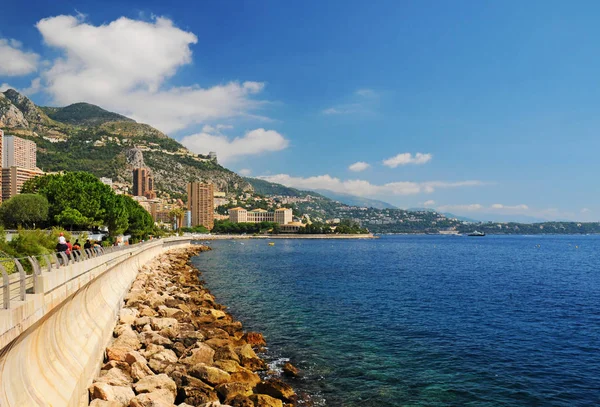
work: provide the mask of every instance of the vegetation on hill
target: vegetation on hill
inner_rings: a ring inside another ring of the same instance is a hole
[[[244,180],[251,184],[257,194],[265,196],[276,196],[299,197],[303,197],[307,195],[311,195],[317,197],[323,197],[322,195],[316,192],[312,191],[305,191],[270,182],[256,178],[245,177]]]
[[[64,107],[40,107],[41,110],[46,113],[47,116],[56,121],[68,124],[80,126],[93,126],[102,124],[108,122],[122,121],[127,122],[135,122],[135,121],[119,114],[107,111],[95,105],[81,102],[83,103],[77,103]]]

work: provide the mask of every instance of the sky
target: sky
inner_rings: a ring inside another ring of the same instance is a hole
[[[600,51],[600,3],[592,1],[402,1],[398,0],[305,2],[209,0],[197,1],[32,1],[3,4],[0,20],[0,89],[16,88],[40,105],[59,106],[85,101],[153,125],[197,153],[217,152],[221,164],[239,173],[305,189],[325,189],[383,200],[402,208],[426,207],[475,218],[532,219],[600,221],[600,189],[596,177],[600,169]]]

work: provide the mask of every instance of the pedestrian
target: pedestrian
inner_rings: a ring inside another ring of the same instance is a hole
[[[87,239],[85,245],[84,243],[84,248],[85,250],[93,248],[92,247],[92,245],[89,239]]]
[[[70,255],[73,249],[73,245],[70,242],[70,240],[66,240],[66,244],[68,249],[66,250],[66,254],[69,255]]]

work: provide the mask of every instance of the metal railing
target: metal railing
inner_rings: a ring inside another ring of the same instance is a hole
[[[2,309],[9,309],[12,301],[25,301],[26,294],[36,294],[35,290],[37,279],[41,276],[43,272],[50,272],[72,264],[84,262],[90,259],[125,250],[135,247],[137,248],[157,240],[151,240],[133,245],[114,246],[106,247],[95,247],[88,249],[74,250],[68,255],[64,252],[55,252],[47,254],[35,256],[30,256],[19,258],[6,258],[0,261],[0,272],[1,276],[0,295],[0,301]]]

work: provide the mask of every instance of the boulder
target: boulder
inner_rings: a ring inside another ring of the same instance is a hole
[[[101,370],[109,370],[113,368],[117,368],[125,372],[129,373],[130,368],[129,364],[123,361],[111,360],[110,360],[102,366]]]
[[[125,362],[126,362],[130,365],[131,365],[135,362],[139,362],[144,364],[148,364],[146,358],[137,351],[130,351],[125,357]]]
[[[231,378],[230,374],[218,368],[201,363],[195,365],[188,370],[189,374],[194,377],[198,378],[213,386],[216,385],[228,382]]]
[[[173,407],[175,398],[172,393],[166,390],[158,390],[151,392],[138,395],[132,399],[129,406],[132,407]]]
[[[175,353],[172,350],[166,349],[151,355],[148,365],[154,372],[159,373],[164,372],[166,368],[172,364],[176,363],[178,359]]]
[[[236,382],[248,383],[253,386],[255,386],[262,381],[259,375],[251,371],[245,370],[241,371],[237,372],[231,374],[231,381]]]
[[[181,360],[182,363],[189,365],[195,365],[201,363],[209,364],[213,364],[213,359],[215,352],[212,348],[208,346],[203,343],[197,343],[195,348],[191,350],[191,355],[188,357]]]
[[[283,400],[287,402],[296,402],[297,397],[294,391],[291,386],[284,382],[278,379],[270,379],[268,380],[257,384],[255,390],[257,393],[264,394]]]
[[[125,407],[129,405],[130,401],[135,395],[131,387],[127,386],[112,386],[106,383],[97,382],[92,384],[92,385],[89,389],[91,399],[99,399],[109,401],[114,401],[120,403],[121,406]]]
[[[120,310],[119,317],[119,322],[122,324],[128,324],[130,325],[134,323],[135,319],[139,316],[139,312],[137,309],[131,308],[124,308]]]
[[[113,386],[129,386],[133,381],[129,374],[115,367],[108,370],[101,370],[100,376],[96,381],[106,383]]]
[[[135,361],[131,366],[131,376],[134,381],[137,381],[144,378],[148,376],[154,375],[154,373],[146,363],[141,363],[143,362]]]
[[[228,383],[224,383],[217,386],[215,388],[221,399],[227,399],[236,395],[249,396],[253,393],[252,388],[253,386],[247,383],[235,382],[230,382]]]
[[[243,335],[242,339],[244,340],[250,345],[254,347],[259,347],[266,346],[266,342],[262,334],[260,333],[252,332],[248,332]]]
[[[145,344],[146,346],[152,343],[153,344],[160,345],[168,347],[172,346],[172,341],[169,339],[154,331],[144,331],[139,334],[139,338],[141,342]]]
[[[171,403],[173,403],[177,394],[177,387],[174,381],[169,377],[165,374],[158,374],[160,375],[147,376],[139,380],[134,386],[135,391],[139,394],[144,393],[150,393],[154,392],[158,390],[165,390],[169,392],[172,397]]]
[[[232,360],[217,360],[214,362],[214,366],[219,368],[229,373],[233,373],[235,372],[242,371],[243,369],[236,361]]]
[[[179,388],[178,393],[177,399],[181,400],[185,403],[195,406],[203,405],[203,404],[216,401],[218,402],[219,400],[217,393],[213,390],[191,386],[183,386]]]
[[[236,395],[225,400],[225,403],[233,407],[255,407],[254,403],[249,397],[240,395]]]
[[[240,363],[240,359],[236,352],[231,344],[227,345],[217,349],[215,352],[214,359],[217,360],[232,360],[238,363]]]
[[[99,399],[95,399],[88,405],[91,407],[120,407],[123,405],[122,404],[116,401],[108,401]]]
[[[283,407],[283,404],[281,400],[272,397],[268,395],[262,394],[256,394],[249,397],[253,402],[255,407]]]
[[[128,353],[132,350],[131,348],[115,346],[110,346],[106,348],[106,359],[110,361],[120,361],[124,362],[127,354]]]
[[[289,377],[298,377],[299,375],[299,370],[293,365],[289,362],[286,362],[283,367],[283,374]]]

